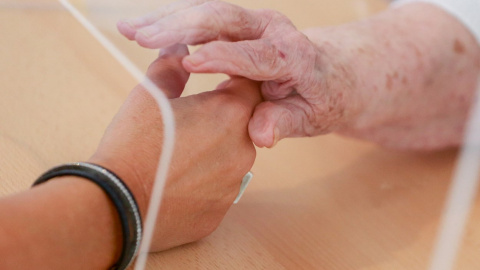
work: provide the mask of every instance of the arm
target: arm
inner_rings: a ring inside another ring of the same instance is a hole
[[[152,251],[162,250],[201,239],[211,233],[219,224],[238,193],[242,179],[252,166],[255,156],[255,150],[248,136],[247,125],[254,107],[260,100],[258,84],[244,79],[232,79],[219,90],[185,98],[178,98],[188,77],[187,73],[181,69],[180,63],[186,52],[186,47],[178,46],[176,50],[166,52],[148,70],[149,77],[168,92],[177,121],[177,139],[171,168],[153,242]],[[120,226],[115,209],[105,194],[95,184],[77,177],[61,177],[26,191],[0,200],[0,269],[106,269],[118,259],[121,247]],[[89,161],[106,167],[118,174],[131,189],[139,204],[141,215],[145,215],[162,143],[162,124],[157,105],[141,85],[133,90],[107,130],[96,152]]]
[[[314,29],[305,32],[319,47],[332,48],[331,55],[340,55],[340,66],[348,67],[345,77],[354,78],[350,103],[358,106],[348,124],[336,131],[345,134],[373,141],[391,147],[410,149],[434,149],[459,145],[462,139],[464,126],[479,78],[480,64],[480,46],[468,30],[451,15],[431,4],[417,3],[406,5],[390,10],[364,21],[326,29]]]
[[[191,2],[181,1],[142,18],[119,23],[119,29],[126,37],[136,40],[140,45],[151,48],[161,47],[177,42],[192,44],[205,43],[195,54],[182,60],[185,68],[192,72],[221,72],[263,81],[262,92],[265,101],[257,106],[249,127],[250,136],[257,145],[271,147],[279,140],[286,137],[311,136],[332,132],[336,132],[370,140],[391,147],[405,149],[434,149],[459,145],[465,120],[475,88],[480,68],[480,47],[468,29],[452,16],[434,5],[423,3],[416,3],[389,10],[363,21],[330,28],[318,28],[305,31],[307,37],[297,30],[285,16],[271,10],[249,10],[223,2],[200,0]],[[178,21],[183,17],[196,18],[187,22]]]
[[[51,181],[36,188],[0,200],[0,269],[107,269],[114,264],[121,251],[121,230],[116,211],[103,191],[94,184],[86,180],[74,177],[64,177]]]

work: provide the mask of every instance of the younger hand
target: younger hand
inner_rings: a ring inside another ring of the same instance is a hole
[[[189,75],[181,66],[181,60],[188,52],[185,46],[177,45],[166,50],[150,67],[147,74],[170,98],[176,121],[176,138],[174,154],[154,235],[152,251],[162,250],[201,239],[211,233],[219,224],[237,196],[243,176],[249,171],[253,164],[255,156],[255,150],[247,132],[247,126],[255,105],[260,101],[258,85],[245,79],[233,79],[221,89],[179,99]],[[125,180],[137,199],[142,215],[145,216],[162,146],[163,129],[162,120],[155,100],[139,85],[132,92],[107,130],[97,151],[91,160],[112,170]]]

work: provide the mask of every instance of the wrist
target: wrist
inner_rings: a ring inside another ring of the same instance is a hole
[[[111,200],[99,186],[86,179],[75,176],[66,176],[50,181],[54,184],[50,187],[58,193],[64,192],[66,197],[72,196],[72,200],[66,200],[66,205],[71,204],[69,208],[72,214],[71,224],[62,224],[62,226],[71,226],[74,237],[78,240],[77,245],[71,245],[75,250],[74,256],[80,252],[85,252],[84,258],[80,258],[79,265],[91,265],[94,267],[83,267],[83,269],[97,269],[96,267],[101,265],[109,268],[117,262],[120,256],[122,249],[122,230],[118,213]],[[90,259],[91,263],[86,262]],[[72,193],[71,190],[77,190]]]
[[[141,85],[137,85],[131,92],[129,96],[115,118],[107,129],[104,136],[95,153],[87,162],[97,164],[110,170],[119,176],[131,191],[137,202],[142,218],[145,218],[149,203],[150,193],[152,189],[161,150],[161,146],[163,139],[163,131],[162,118],[158,111],[158,106],[148,92]]]
[[[33,186],[37,186],[55,178],[66,176],[79,176],[90,182],[95,183],[106,194],[113,204],[118,213],[122,231],[122,252],[117,263],[111,267],[114,269],[126,269],[132,262],[138,250],[140,244],[142,232],[142,223],[137,203],[130,190],[116,174],[108,169],[95,164],[82,162],[76,162],[63,164],[52,168],[43,174],[34,182]]]
[[[360,34],[357,29],[354,29],[354,25],[345,25],[323,28],[314,28],[305,30],[304,33],[310,40],[316,48],[316,67],[315,71],[316,83],[312,88],[317,93],[322,93],[324,102],[327,108],[321,113],[322,117],[326,116],[330,118],[322,120],[323,124],[330,121],[327,132],[332,132],[347,128],[357,121],[361,114],[365,104],[361,89],[364,87],[363,83],[357,71],[364,68],[364,64],[358,60],[358,52],[363,50],[366,44],[370,42],[369,37]]]
[[[343,38],[334,38],[343,41],[344,51],[350,51],[350,65],[355,71],[357,82],[353,95],[359,102],[359,109],[354,120],[338,131],[347,135],[370,140],[385,146],[406,149],[434,149],[458,144],[461,138],[461,132],[474,91],[478,72],[474,59],[479,59],[478,45],[468,31],[452,17],[436,7],[423,3],[415,3],[386,11],[366,20],[342,26],[336,32],[349,35]]]
[[[89,164],[90,163],[96,164],[105,168],[113,172],[121,178],[125,185],[129,188],[137,203],[139,208],[142,219],[145,218],[148,206],[148,192],[151,188],[147,187],[144,180],[146,176],[142,176],[135,168],[135,162],[127,162],[117,158],[110,158],[97,153],[88,160]]]
[[[10,269],[9,265],[19,269],[106,269],[112,266],[118,259],[122,247],[121,230],[118,215],[110,200],[98,186],[82,178],[71,176],[65,176],[56,178],[29,190],[2,200],[0,204],[0,221],[6,236],[1,240],[7,242],[9,248],[1,253],[0,268]]]

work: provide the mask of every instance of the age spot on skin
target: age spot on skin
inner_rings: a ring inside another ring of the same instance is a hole
[[[463,54],[465,51],[465,47],[463,43],[461,43],[457,38],[454,43],[454,44],[453,48],[456,53],[459,54]]]
[[[391,75],[387,75],[386,80],[386,88],[389,90],[391,90],[393,85],[393,79]]]
[[[423,55],[422,54],[420,50],[415,46],[413,47],[414,49],[414,51],[417,58],[418,59],[422,58]]]
[[[433,76],[428,76],[425,80],[424,84],[426,88],[431,87],[435,81]]]

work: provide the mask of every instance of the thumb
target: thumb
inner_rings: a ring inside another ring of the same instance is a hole
[[[297,95],[280,100],[263,102],[256,107],[252,118],[249,123],[249,133],[252,140],[258,147],[266,147],[271,148],[280,140],[287,137],[300,137],[312,134],[314,129],[309,120],[310,119],[309,114],[313,112],[303,98]]]
[[[147,77],[159,88],[164,91],[167,97],[171,99],[180,97],[188,80],[190,73],[185,70],[182,65],[182,59],[189,54],[187,46],[182,44],[176,44],[161,50],[159,56],[149,67],[147,71]]]

